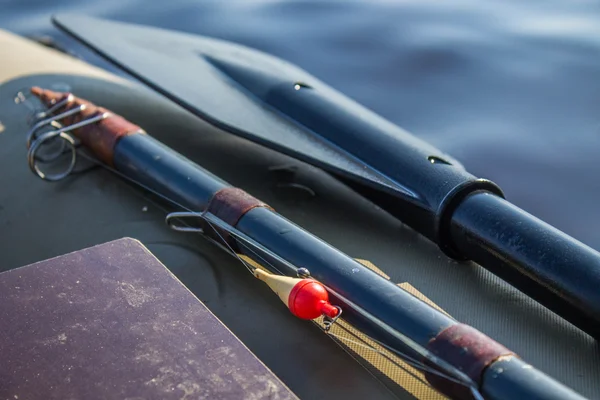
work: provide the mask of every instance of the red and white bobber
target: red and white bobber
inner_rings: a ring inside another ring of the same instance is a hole
[[[308,278],[303,279],[271,274],[257,267],[253,272],[255,277],[266,283],[279,297],[294,315],[302,319],[311,320],[319,317],[323,315],[333,319],[339,314],[339,309],[330,303],[328,293],[324,286],[316,280]]]

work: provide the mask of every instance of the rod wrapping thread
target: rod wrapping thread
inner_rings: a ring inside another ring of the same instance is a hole
[[[458,323],[443,330],[429,342],[428,348],[432,353],[448,362],[466,374],[479,386],[486,368],[501,357],[516,356],[513,352],[474,328],[464,324]],[[446,380],[434,374],[426,373],[427,380],[435,387],[447,394],[459,398],[471,398],[469,390],[465,387]]]
[[[68,101],[64,106],[56,110],[55,114],[62,113],[83,106],[80,112],[64,118],[60,121],[63,126],[68,126],[102,114],[108,113],[108,117],[101,120],[96,123],[86,125],[78,129],[72,130],[71,133],[79,139],[85,147],[90,149],[99,160],[112,167],[114,167],[113,159],[115,146],[120,139],[131,134],[146,134],[141,128],[122,117],[79,97],[72,96],[72,100]],[[30,90],[37,97],[48,107],[68,99],[71,94],[67,93],[60,93],[35,87]]]
[[[214,194],[210,200],[208,205],[206,211],[214,215],[229,225],[235,227],[240,219],[249,211],[258,207],[263,207],[268,209],[274,211],[270,206],[241,189],[233,187],[225,187]],[[232,239],[230,234],[216,227],[205,229],[207,235],[218,241],[221,237],[228,242],[229,245],[235,248],[236,246],[235,240]]]

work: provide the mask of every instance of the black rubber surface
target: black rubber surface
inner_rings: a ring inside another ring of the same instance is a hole
[[[110,240],[127,236],[139,239],[166,265],[301,398],[314,399],[327,397],[350,399],[389,398],[392,394],[309,323],[294,319],[263,284],[253,279],[237,261],[198,236],[172,232],[163,223],[165,212],[155,204],[156,199],[104,170],[98,169],[55,184],[40,181],[27,168],[25,143],[27,108],[13,102],[17,90],[34,85],[61,90],[68,88],[80,96],[117,112],[141,126],[150,134],[230,182],[268,203],[285,216],[354,257],[370,260],[398,282],[407,281],[457,319],[470,324],[512,349],[538,368],[591,398],[600,398],[600,351],[592,339],[474,264],[457,264],[444,256],[434,245],[320,171],[235,137],[215,131],[191,115],[145,89],[119,85],[82,77],[62,76],[35,76],[16,80],[0,86],[0,121],[6,128],[0,135],[0,268],[5,270]],[[306,186],[311,190],[285,187],[290,182]]]

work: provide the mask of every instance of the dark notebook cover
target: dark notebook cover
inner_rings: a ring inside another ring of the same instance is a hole
[[[43,399],[130,399],[290,399],[295,397],[233,334],[138,241],[131,239],[121,239],[0,274],[0,399],[20,400]]]

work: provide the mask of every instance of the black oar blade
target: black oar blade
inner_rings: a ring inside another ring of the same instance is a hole
[[[55,25],[134,77],[216,127],[322,168],[336,175],[379,190],[383,190],[404,196],[412,196],[411,191],[372,168],[368,163],[299,123],[269,103],[269,97],[273,90],[284,87],[294,90],[311,88],[329,96],[343,97],[306,72],[280,59],[255,50],[228,42],[199,36],[76,15],[63,15],[52,18]],[[359,112],[366,112],[364,108],[352,102]]]

